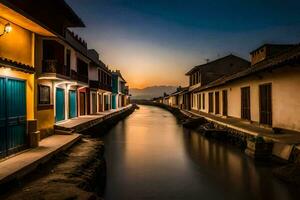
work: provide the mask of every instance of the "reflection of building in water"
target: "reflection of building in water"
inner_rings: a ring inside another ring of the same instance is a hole
[[[281,187],[277,183],[273,182],[271,178],[266,178],[266,176],[272,176],[272,174],[267,171],[264,171],[264,169],[258,169],[255,162],[249,158],[237,149],[213,140],[209,140],[201,135],[195,132],[185,131],[188,132],[184,134],[185,147],[189,156],[191,157],[194,162],[201,167],[204,167],[207,172],[213,174],[220,181],[225,180],[224,188],[228,187],[232,187],[238,190],[242,190],[249,191],[249,195],[256,197],[256,195],[264,195],[264,191],[260,191],[265,187],[269,190],[276,190],[277,187]],[[270,168],[266,168],[266,170],[270,170]]]

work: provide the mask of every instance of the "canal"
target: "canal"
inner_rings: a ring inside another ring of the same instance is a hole
[[[184,129],[172,114],[160,108],[148,106],[140,106],[140,109],[135,111],[132,115],[121,121],[102,138],[105,142],[107,166],[107,182],[104,199],[109,200],[141,200],[146,199],[171,200],[180,199],[184,200],[203,199],[282,199],[296,199],[296,192],[289,188],[284,184],[272,176],[271,170],[273,166],[255,162],[238,149],[229,145],[207,139],[195,132]]]

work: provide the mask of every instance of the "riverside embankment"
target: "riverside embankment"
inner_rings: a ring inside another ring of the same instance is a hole
[[[94,126],[92,126],[88,123],[89,128],[79,133],[82,134],[82,139],[76,143],[70,148],[53,156],[51,160],[40,164],[34,171],[22,177],[9,182],[2,187],[2,193],[0,199],[24,199],[28,200],[35,199],[101,199],[102,193],[104,189],[106,180],[106,164],[104,156],[104,143],[98,138],[104,134],[116,123],[132,113],[136,107],[132,106],[124,112],[120,112],[102,120]]]
[[[219,141],[223,143],[229,144],[235,146],[243,152],[247,153],[248,155],[247,142],[253,138],[257,139],[261,139],[259,137],[240,131],[221,125],[210,120],[206,120],[205,118],[191,112],[183,111],[177,108],[171,107],[167,105],[150,101],[143,100],[135,102],[141,105],[149,105],[159,107],[164,109],[174,114],[178,121],[185,127],[189,129],[197,132],[207,138]],[[293,145],[290,146],[293,146],[288,160],[283,159],[277,156],[277,152],[278,148],[270,151],[266,157],[263,153],[263,157],[260,158],[259,156],[255,157],[261,162],[264,162],[270,164],[275,164],[276,165],[280,163],[277,167],[272,170],[274,176],[287,183],[288,184],[298,187],[300,187],[300,153],[299,148]],[[265,137],[267,141],[275,140],[271,143],[275,146],[277,144],[281,146],[285,141],[280,141],[280,139],[275,139],[272,137],[277,137],[277,135],[271,135]],[[279,149],[283,152],[287,150]],[[286,136],[287,138],[291,136]],[[250,155],[252,157],[254,156]]]

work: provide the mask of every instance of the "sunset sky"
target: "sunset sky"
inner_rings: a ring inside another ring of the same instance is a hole
[[[86,40],[90,48],[96,49],[100,54],[100,59],[113,69],[120,69],[130,87],[141,88],[154,85],[187,85],[187,79],[184,75],[192,66],[204,63],[207,58],[211,60],[231,53],[249,59],[249,52],[264,43],[300,43],[300,1],[278,0],[258,0],[244,1],[238,0],[230,1],[210,0],[206,1],[194,0],[175,0],[171,1],[163,0],[66,0],[82,19],[87,27],[73,30]]]

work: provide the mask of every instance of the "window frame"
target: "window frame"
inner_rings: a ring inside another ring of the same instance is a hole
[[[51,103],[51,95],[50,97],[51,93],[51,87],[46,85],[38,84],[38,104],[41,105],[50,105]],[[48,96],[48,100],[46,101],[41,101],[41,94],[42,96],[41,91],[42,88],[46,89],[45,88],[49,90],[47,91],[46,91]]]

